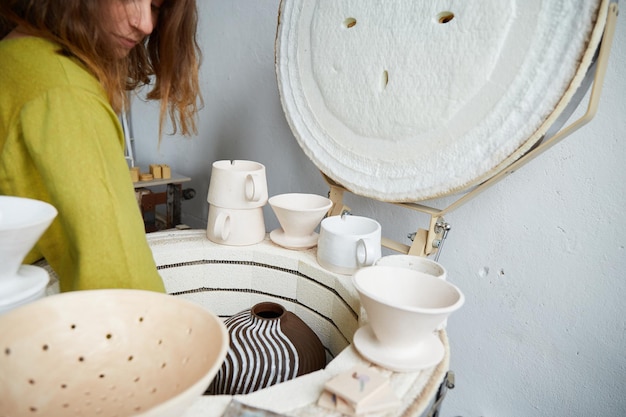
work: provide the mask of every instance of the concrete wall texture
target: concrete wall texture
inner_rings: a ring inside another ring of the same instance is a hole
[[[456,374],[456,388],[450,391],[442,409],[442,416],[626,416],[626,214],[626,76],[626,25],[620,15],[598,114],[590,123],[518,171],[445,217],[452,227],[439,260],[448,270],[450,280],[462,289],[467,297],[465,306],[449,319],[448,329],[451,348],[451,368]],[[287,192],[328,193],[328,188],[316,167],[305,157],[288,126],[280,104],[274,69],[274,46],[279,0],[201,0],[199,39],[204,56],[201,71],[201,83],[205,104],[200,113],[198,137],[165,136],[157,146],[158,105],[135,100],[132,117],[137,164],[168,163],[176,171],[193,178],[189,186],[198,191],[195,199],[183,202],[183,222],[195,228],[205,228],[208,210],[206,198],[212,161],[223,159],[250,159],[266,164],[270,196]],[[409,244],[406,235],[427,224],[425,215],[349,194],[346,201],[355,214],[374,217],[383,225],[383,235]],[[268,232],[279,226],[268,205],[264,208]],[[451,200],[443,199],[437,206],[442,207]]]

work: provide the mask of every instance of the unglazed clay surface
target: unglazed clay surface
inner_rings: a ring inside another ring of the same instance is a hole
[[[392,7],[383,2],[317,0],[313,1],[283,1],[277,44],[277,71],[282,104],[289,123],[305,153],[324,173],[354,193],[385,201],[419,201],[448,194],[476,184],[494,174],[527,151],[539,140],[570,100],[585,75],[602,33],[608,2],[595,1],[573,2],[565,0],[499,1],[434,2],[396,1]]]

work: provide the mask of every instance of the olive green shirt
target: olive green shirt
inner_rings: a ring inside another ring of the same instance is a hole
[[[28,37],[0,41],[0,194],[25,197],[50,202],[58,211],[58,216],[26,258],[24,263],[30,263],[44,257],[58,275],[62,291],[103,288],[130,288],[165,291],[145,236],[144,226],[124,156],[124,137],[119,121],[98,81],[76,60],[60,54],[58,45],[40,38]]]

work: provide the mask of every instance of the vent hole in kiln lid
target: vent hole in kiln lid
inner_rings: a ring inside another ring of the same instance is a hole
[[[436,20],[437,18],[438,23],[444,24],[448,23],[453,20],[455,16],[453,12],[447,11],[445,11],[438,14]]]
[[[355,26],[357,22],[355,18],[349,17],[350,18],[346,18],[343,23],[344,27],[349,29]]]
[[[372,2],[339,5],[333,2],[295,0],[282,3],[276,45],[276,68],[281,101],[288,122],[298,142],[306,154],[324,174],[353,193],[382,201],[397,202],[423,201],[467,190],[494,176],[525,154],[539,141],[571,101],[591,64],[602,37],[609,2],[605,0],[574,2],[563,0],[523,3],[524,13],[516,13],[509,3],[470,1],[456,4],[454,10],[432,10],[431,4],[404,0],[395,2],[393,8]]]

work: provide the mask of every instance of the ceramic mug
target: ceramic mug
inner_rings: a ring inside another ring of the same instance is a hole
[[[375,262],[375,265],[388,266],[396,266],[414,270],[446,280],[447,276],[447,271],[441,264],[433,260],[419,256],[404,254],[393,255],[383,256]]]
[[[235,209],[249,209],[261,207],[267,203],[268,198],[268,194],[265,165],[257,162],[244,160],[221,160],[213,163],[212,168],[207,199],[208,203],[214,206]]]
[[[209,205],[209,209],[207,231],[207,237],[212,241],[219,244],[237,246],[254,245],[264,240],[266,233],[262,207],[250,209],[235,209]]]
[[[333,216],[323,219],[320,225],[320,231],[318,240],[317,259],[319,264],[326,269],[339,274],[350,275],[363,266],[371,265],[381,257],[381,226],[376,220],[365,217],[349,215]]]

